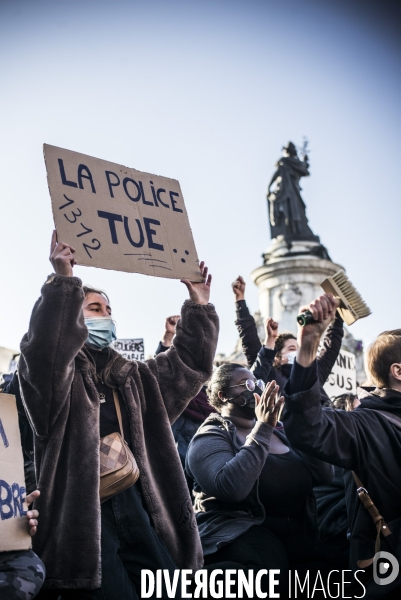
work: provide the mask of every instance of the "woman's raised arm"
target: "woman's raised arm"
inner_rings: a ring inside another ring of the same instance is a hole
[[[73,251],[67,244],[57,243],[53,233],[50,259],[57,272],[50,276],[42,288],[40,297],[33,308],[28,331],[21,341],[21,356],[19,366],[20,386],[24,403],[32,425],[38,437],[45,437],[68,399],[74,372],[74,359],[86,340],[87,333],[82,310],[84,296],[81,279],[72,276]],[[70,274],[57,274],[65,267],[70,264]]]

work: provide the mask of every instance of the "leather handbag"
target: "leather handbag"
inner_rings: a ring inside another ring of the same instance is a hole
[[[120,433],[116,432],[100,438],[100,499],[101,503],[131,486],[138,480],[140,474],[138,466],[132,453],[124,439],[123,429],[120,405],[116,390],[112,390],[120,429]]]

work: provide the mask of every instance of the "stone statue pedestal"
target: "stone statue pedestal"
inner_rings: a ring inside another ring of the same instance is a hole
[[[264,264],[252,271],[251,276],[254,282],[259,287],[259,302],[261,315],[263,319],[270,316],[279,323],[280,332],[289,331],[295,334],[297,330],[296,318],[301,305],[309,303],[324,292],[320,286],[321,282],[328,276],[332,275],[343,267],[332,262],[325,248],[317,241],[289,241],[278,235],[264,254]]]
[[[283,149],[283,157],[276,163],[276,170],[269,184],[267,196],[269,206],[270,226],[272,241],[270,246],[263,256],[263,265],[252,271],[251,277],[259,289],[259,302],[260,310],[254,316],[261,344],[265,338],[264,321],[267,317],[271,317],[279,323],[279,333],[290,332],[297,335],[297,323],[296,318],[302,305],[306,305],[324,293],[320,285],[324,279],[344,268],[331,260],[326,249],[309,227],[306,215],[306,207],[301,194],[300,179],[309,175],[309,166],[307,154],[307,143],[305,139],[302,151],[302,159],[298,158],[297,148],[293,142],[289,142]],[[365,379],[363,368],[362,343],[345,330],[343,347],[356,355],[357,377],[359,383]],[[234,351],[230,356],[220,355],[216,358],[216,363],[234,362],[246,365],[246,360],[242,350],[241,340],[239,340]]]

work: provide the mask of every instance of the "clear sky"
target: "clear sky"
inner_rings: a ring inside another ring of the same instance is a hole
[[[374,313],[354,325],[350,331],[366,343],[384,329],[401,327],[399,308],[401,293],[400,277],[401,175],[399,160],[401,63],[400,58],[400,20],[396,2],[343,0],[189,0],[183,1],[61,0],[28,2],[0,0],[0,94],[1,296],[0,346],[16,348],[28,325],[30,311],[51,268],[48,258],[53,223],[42,150],[44,142],[180,180],[199,256],[207,262],[214,277],[212,297],[222,321],[218,351],[230,353],[236,341],[235,316],[230,282],[240,273],[248,282],[247,298],[252,311],[258,308],[257,292],[249,273],[262,263],[261,255],[270,242],[265,193],[283,144],[291,140],[300,145],[305,134],[310,141],[310,178],[303,180],[303,193],[311,228],[327,248],[333,260],[342,265]],[[153,352],[161,336],[165,316],[177,313],[187,294],[184,285],[175,281],[77,266],[76,275],[109,293],[120,337],[144,337],[146,356]]]

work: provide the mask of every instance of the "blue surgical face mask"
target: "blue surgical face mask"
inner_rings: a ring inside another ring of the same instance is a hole
[[[117,339],[115,325],[111,317],[92,317],[88,318],[85,318],[85,324],[88,329],[88,336],[86,343],[95,348],[99,349],[103,349],[109,346],[113,341]]]

